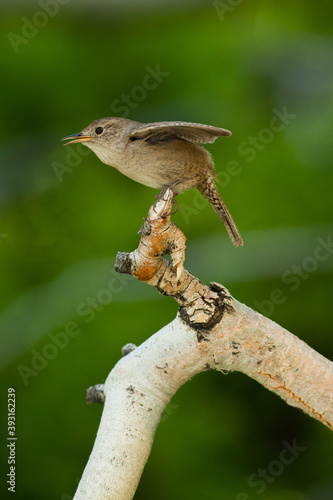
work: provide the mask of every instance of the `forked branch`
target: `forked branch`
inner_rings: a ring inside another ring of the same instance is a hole
[[[206,286],[184,268],[185,250],[185,236],[170,220],[172,209],[172,192],[168,189],[151,208],[142,229],[141,240],[138,249],[129,254],[118,253],[116,267],[119,272],[125,272],[157,288],[160,293],[174,297],[181,306],[176,319],[163,328],[134,350],[126,349],[127,355],[118,362],[109,375],[103,389],[105,397],[104,409],[95,444],[74,499],[79,500],[128,500],[133,498],[145,464],[148,458],[156,429],[165,406],[181,385],[195,375],[210,368],[224,372],[239,371],[251,377],[281,397],[290,405],[299,408],[333,430],[333,364],[291,333],[233,298],[223,286],[216,283]],[[97,400],[101,401],[100,386],[93,393]],[[171,261],[162,258],[168,253]]]

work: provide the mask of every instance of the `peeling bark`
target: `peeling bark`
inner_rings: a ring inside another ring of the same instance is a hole
[[[178,388],[195,375],[209,369],[214,369],[225,374],[236,370],[247,375],[278,395],[290,405],[298,408],[333,430],[333,363],[318,353],[294,335],[272,321],[234,299],[223,286],[213,282],[206,286],[184,268],[186,236],[170,221],[173,193],[168,189],[151,208],[141,231],[142,235],[138,249],[130,253],[119,253],[116,262],[116,271],[128,273],[154,287],[162,294],[172,296],[180,305],[179,313],[173,322],[163,328],[138,347],[132,345],[123,347],[124,357],[118,362],[109,375],[103,388],[105,402],[101,422],[92,452],[75,496],[73,500],[129,500],[133,498],[151,448],[155,432],[165,407]],[[169,253],[171,263],[162,257]],[[100,395],[100,386],[95,392]]]
[[[174,297],[181,307],[180,312],[182,319],[192,327],[199,330],[211,328],[220,321],[224,313],[231,311],[228,291],[221,285],[212,282],[209,288],[184,268],[186,238],[180,229],[171,221],[173,193],[169,188],[163,193],[158,201],[150,208],[148,216],[141,230],[142,235],[138,249],[130,253],[118,252],[115,267],[116,271],[130,274],[137,279],[155,287],[161,294]],[[163,258],[167,253],[170,257],[171,262]]]

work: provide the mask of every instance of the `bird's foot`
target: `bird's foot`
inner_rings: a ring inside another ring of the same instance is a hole
[[[178,208],[177,202],[176,200],[176,196],[178,195],[174,194],[173,197],[172,202],[175,208],[174,209],[174,210],[171,215],[175,214],[177,212]]]
[[[165,188],[162,188],[160,192],[155,195],[155,201],[156,199],[155,206],[156,204],[156,203],[162,199],[163,199],[164,196],[168,188],[167,187],[163,187]]]
[[[138,235],[143,234],[147,236],[149,236],[151,232],[151,225],[149,221],[145,216],[144,218],[143,218],[145,222],[144,223],[141,227],[137,233]]]

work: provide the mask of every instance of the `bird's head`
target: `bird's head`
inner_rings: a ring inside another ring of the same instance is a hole
[[[126,144],[126,140],[124,140],[130,131],[133,123],[135,123],[128,119],[111,117],[96,120],[83,129],[81,132],[67,136],[62,139],[68,141],[65,145],[77,143],[81,143],[90,148],[104,163],[111,164],[113,156],[118,153],[119,155]]]

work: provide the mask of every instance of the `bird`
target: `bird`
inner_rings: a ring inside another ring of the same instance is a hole
[[[132,180],[149,187],[160,190],[170,188],[175,196],[194,187],[207,199],[225,226],[235,247],[243,245],[243,241],[239,231],[231,215],[221,197],[215,183],[216,177],[212,158],[210,154],[201,144],[213,143],[220,136],[226,137],[231,135],[230,131],[222,128],[203,124],[179,121],[167,121],[147,123],[141,123],[133,120],[117,117],[109,117],[96,120],[84,128],[81,132],[67,136],[62,139],[68,141],[65,145],[76,143],[81,143],[91,149],[103,163],[113,167]]]

